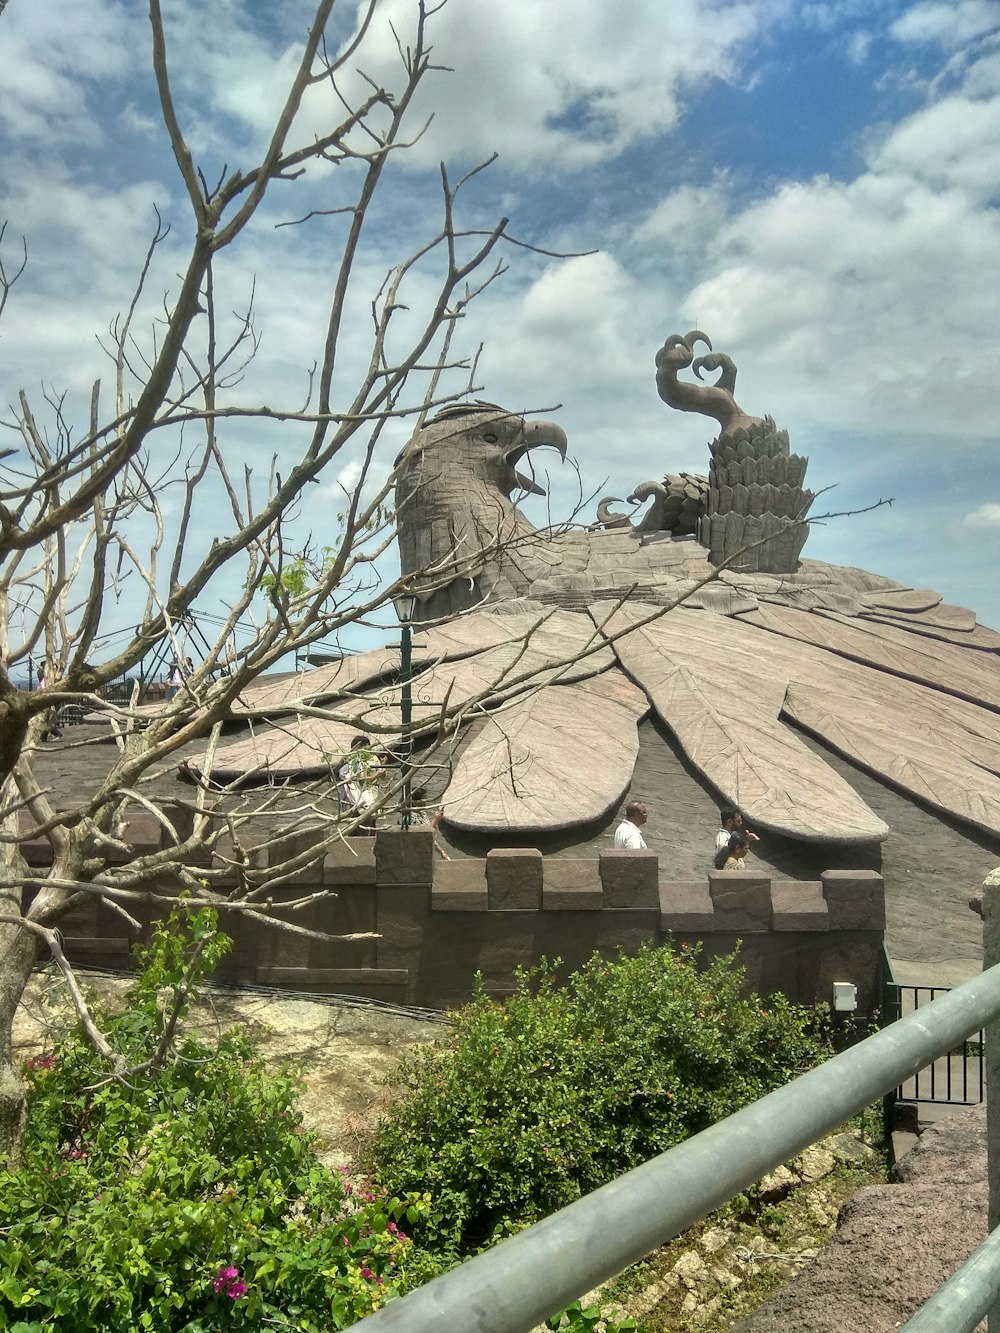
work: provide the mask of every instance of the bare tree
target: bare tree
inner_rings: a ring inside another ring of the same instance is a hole
[[[174,102],[160,0],[149,0],[152,65],[164,125],[186,193],[194,235],[179,280],[152,329],[140,327],[152,271],[170,230],[159,218],[129,307],[113,324],[105,344],[113,369],[113,386],[95,384],[87,423],[79,430],[65,399],[51,392],[38,404],[22,392],[9,411],[9,447],[0,457],[0,978],[0,1157],[15,1158],[24,1122],[24,1091],[11,1040],[14,1014],[39,950],[47,946],[68,971],[55,928],[60,919],[96,894],[125,916],[166,872],[194,891],[194,902],[219,900],[186,866],[193,852],[214,846],[223,826],[238,849],[237,811],[219,825],[206,782],[192,794],[190,828],[182,829],[142,789],[149,775],[197,735],[218,734],[221,721],[249,682],[287,656],[378,612],[401,585],[380,580],[374,565],[394,536],[388,501],[395,477],[380,464],[376,451],[388,423],[421,420],[430,407],[472,389],[475,362],[452,354],[452,335],[466,305],[504,269],[494,252],[507,235],[505,218],[487,232],[460,228],[455,211],[461,188],[441,169],[441,227],[387,275],[370,308],[366,333],[349,320],[359,249],[392,156],[409,146],[403,131],[418,87],[433,69],[425,0],[413,0],[412,32],[399,35],[399,86],[394,91],[368,80],[359,99],[351,67],[379,2],[370,0],[350,41],[330,54],[333,0],[317,0],[300,60],[259,163],[210,183],[196,163]],[[254,405],[235,392],[258,346],[251,303],[233,326],[219,255],[247,245],[275,183],[290,181],[317,164],[341,166],[348,192],[331,211],[346,232],[330,268],[326,323],[304,406]],[[174,698],[138,727],[130,709],[119,710],[119,747],[105,777],[69,810],[58,809],[36,774],[37,748],[54,710],[71,702],[101,707],[103,689],[166,641],[182,657],[182,629],[198,598],[224,578],[230,602],[212,643]],[[348,455],[355,465],[333,538],[317,560],[286,536],[306,487]],[[167,833],[164,849],[117,864],[128,807],[150,809]],[[262,420],[285,430],[281,457],[262,478],[245,464],[239,431]],[[299,130],[303,99],[324,84],[344,113],[318,136]],[[109,655],[100,645],[109,610],[123,588],[136,606],[133,628]],[[7,266],[0,265],[0,313],[24,268],[29,251],[7,239]],[[366,364],[349,393],[335,387],[347,339],[355,356],[364,335]],[[47,839],[53,855],[48,873],[29,870],[20,847],[28,837]],[[266,916],[260,885],[247,876],[228,907]],[[45,663],[45,690],[23,691],[14,681],[30,662]],[[201,538],[198,517],[207,493],[214,511],[214,540]],[[426,305],[417,326],[408,303],[416,272]],[[458,372],[459,393],[446,395],[440,388],[444,371]],[[240,639],[235,630],[249,617],[253,630]],[[458,551],[449,562],[448,579],[462,560]]]

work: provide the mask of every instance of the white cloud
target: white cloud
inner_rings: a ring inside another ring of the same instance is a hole
[[[141,38],[142,20],[136,9],[116,0],[54,0],[47,4],[11,5],[0,24],[0,60],[4,72],[0,85],[0,128],[20,150],[40,142],[48,149],[55,143],[97,143],[101,141],[102,93],[133,68],[133,54]]]
[[[553,249],[603,251],[563,263],[507,249],[513,272],[474,304],[458,327],[462,356],[486,342],[477,379],[483,397],[522,409],[557,403],[588,488],[608,473],[612,492],[669,469],[705,469],[711,422],[666,410],[654,392],[652,356],[666,335],[700,323],[740,365],[739,397],[750,411],[772,411],[821,467],[876,487],[898,471],[930,490],[952,465],[947,532],[997,487],[996,465],[981,443],[995,438],[1000,386],[988,369],[1000,362],[1000,296],[992,280],[1000,247],[1000,58],[987,33],[984,3],[913,4],[892,29],[906,60],[883,74],[882,125],[871,128],[862,169],[848,176],[846,152],[797,179],[782,179],[782,158],[733,164],[685,135],[690,97],[721,79],[746,88],[808,39],[869,68],[884,53],[884,17],[865,0],[812,4],[781,0],[636,0],[618,7],[601,0],[456,0],[431,20],[435,60],[456,70],[432,76],[414,111],[437,116],[409,163],[428,172],[389,171],[390,199],[374,206],[348,298],[334,387],[334,405],[344,407],[370,355],[370,302],[386,271],[436,227],[436,162],[447,159],[454,174],[499,148],[500,166],[469,183],[462,216],[474,228],[510,213],[515,234]],[[93,339],[126,304],[150,234],[154,200],[175,227],[150,276],[149,302],[137,324],[148,344],[150,318],[175,289],[192,229],[187,206],[151,90],[148,23],[121,0],[16,2],[0,22],[0,122],[10,237],[29,236],[32,265],[3,318],[4,402],[21,383],[78,387],[81,420],[92,375],[108,372]],[[261,352],[234,393],[238,402],[300,407],[324,335],[345,219],[317,218],[302,227],[275,230],[276,222],[343,205],[349,168],[322,168],[273,190],[257,222],[216,265],[221,321],[230,332],[255,283]],[[302,48],[307,6],[171,0],[168,36],[179,115],[206,176],[253,165]],[[286,458],[309,428],[227,422],[221,430],[243,460],[266,472],[272,452]],[[916,529],[910,517],[877,525],[870,566],[903,576]],[[414,335],[435,289],[436,256],[413,274],[393,338]],[[329,87],[316,87],[290,140],[297,145],[328,127],[337,105]],[[396,44],[381,25],[356,62],[398,86]],[[320,530],[337,484],[308,488],[301,521]],[[926,105],[894,124],[887,91],[924,89]],[[383,451],[390,457],[410,431],[405,422],[387,428]],[[383,0],[378,20],[413,12],[406,0]],[[335,463],[344,479],[357,475],[354,446]],[[330,47],[343,37],[356,11],[338,6],[343,22]],[[675,188],[653,195],[676,162]],[[566,481],[554,473],[558,518]],[[962,468],[948,461],[967,442]]]
[[[892,35],[899,41],[916,45],[935,44],[954,50],[974,38],[997,30],[999,26],[995,0],[950,0],[949,4],[935,0],[923,0],[909,9],[891,25]]]
[[[1000,529],[1000,503],[984,503],[965,515],[962,520],[962,525],[969,528],[984,529]]]
[[[480,159],[497,150],[507,166],[558,173],[610,160],[628,146],[671,129],[677,123],[682,97],[710,80],[736,78],[740,50],[788,7],[784,0],[671,0],[634,0],[626,6],[581,3],[577,0],[504,0],[466,0],[449,6],[432,21],[434,60],[455,72],[434,77],[429,94],[422,92],[416,103],[418,117],[433,108],[434,124],[410,162],[421,167],[440,159]],[[389,21],[406,30],[407,0],[391,0],[379,10],[367,67],[381,80],[399,63]]]
[[[991,206],[1000,174],[1000,96],[975,100],[958,91],[928,105],[889,132],[870,151],[866,169],[852,181],[822,177],[785,184],[740,209],[733,194],[728,216],[717,206],[715,227],[702,231],[700,261],[684,305],[740,361],[745,349],[753,349],[760,396],[748,390],[746,409],[780,411],[811,427],[870,432],[889,430],[991,438],[1000,412],[1000,383],[981,369],[1000,360],[1000,292],[985,276],[993,272],[1000,249],[1000,212]],[[659,206],[664,216],[689,205],[682,191]],[[648,220],[636,233],[641,241],[651,234]]]

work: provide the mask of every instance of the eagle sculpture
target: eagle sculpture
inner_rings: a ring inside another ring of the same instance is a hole
[[[464,725],[443,797],[444,818],[459,830],[532,836],[605,820],[630,787],[642,719],[654,714],[722,801],[737,804],[752,825],[808,842],[856,845],[884,840],[888,827],[802,733],[947,816],[994,836],[1000,832],[1000,636],[936,594],[868,573],[800,558],[812,496],[803,486],[806,466],[771,419],[748,416],[736,403],[734,364],[697,331],[668,338],[656,357],[657,392],[675,409],[703,412],[720,423],[707,478],[688,474],[621,488],[633,504],[652,502],[634,522],[604,506],[598,523],[536,529],[519,508],[522,493],[542,493],[531,463],[537,449],[568,450],[563,429],[481,402],[449,407],[418,429],[398,459],[397,516],[402,570],[417,598],[413,728],[416,736],[437,729],[446,711]],[[310,752],[317,766],[366,722],[390,737],[399,720],[398,650],[386,648],[247,692],[245,712],[275,716],[322,703],[327,718],[303,717],[220,750],[213,771],[281,776]]]

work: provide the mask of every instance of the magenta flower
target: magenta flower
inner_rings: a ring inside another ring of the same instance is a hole
[[[240,1278],[239,1269],[231,1264],[220,1267],[216,1278],[213,1283],[213,1289],[216,1294],[224,1294],[234,1301],[238,1299],[247,1292],[247,1284]]]
[[[372,1270],[371,1270],[365,1266],[361,1266],[360,1272],[363,1279],[372,1280],[375,1275]]]

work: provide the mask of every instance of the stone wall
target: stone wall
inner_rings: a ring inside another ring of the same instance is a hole
[[[871,870],[827,870],[818,881],[774,880],[753,872],[711,872],[706,880],[680,883],[661,880],[655,852],[607,851],[591,859],[545,858],[536,849],[497,849],[482,859],[442,860],[436,856],[430,830],[381,833],[377,839],[354,838],[323,844],[321,830],[293,834],[271,853],[273,862],[297,854],[311,863],[273,890],[275,905],[324,889],[334,893],[293,912],[275,914],[324,933],[369,935],[363,939],[322,941],[260,925],[237,912],[221,912],[223,926],[233,938],[233,950],[218,968],[218,978],[314,992],[347,993],[433,1008],[453,1007],[469,999],[478,972],[488,992],[499,996],[512,990],[514,968],[530,966],[543,956],[561,958],[567,971],[578,967],[596,950],[609,955],[672,939],[681,945],[701,942],[707,958],[732,951],[739,940],[748,988],[763,994],[779,991],[803,1003],[830,1003],[834,980],[857,985],[859,1018],[871,1017],[879,1005],[884,908],[883,878]],[[133,937],[122,917],[104,904],[92,904],[67,917],[61,925],[69,957],[96,966],[127,967]],[[131,829],[136,850],[148,851],[160,833],[150,820],[149,846]],[[154,907],[133,911],[147,924]]]

